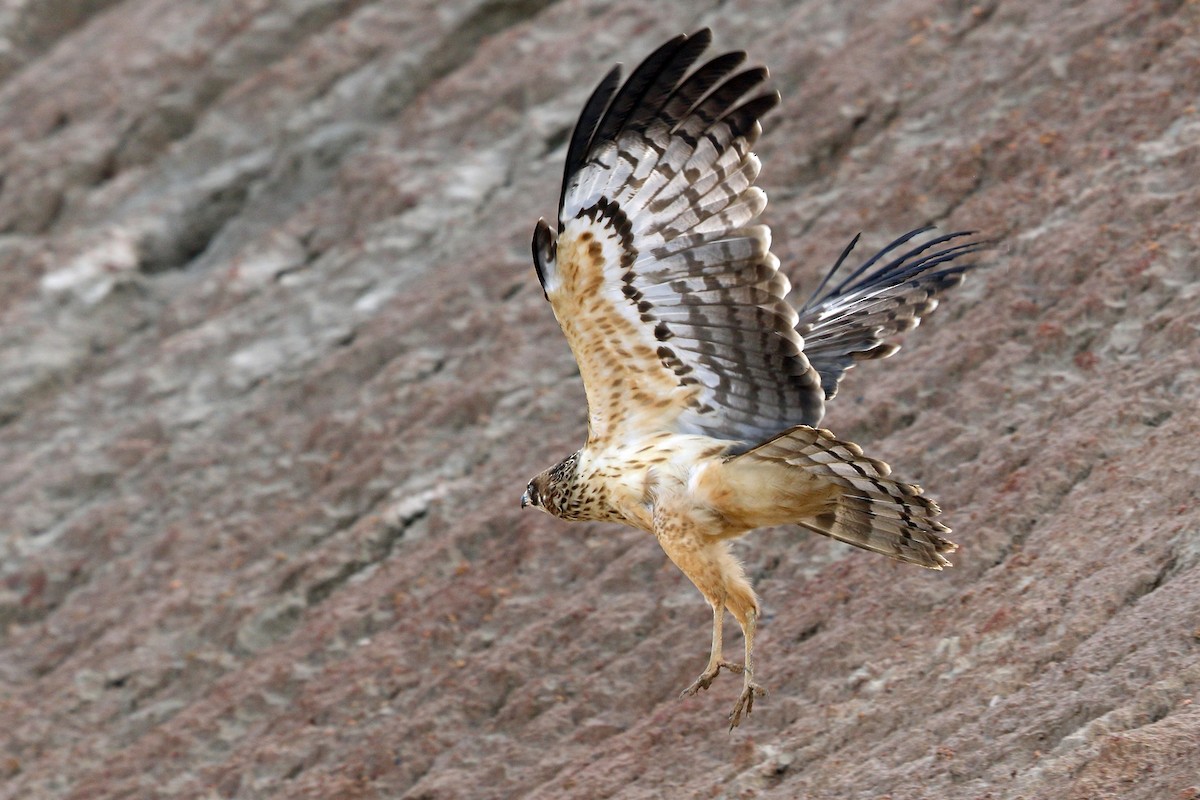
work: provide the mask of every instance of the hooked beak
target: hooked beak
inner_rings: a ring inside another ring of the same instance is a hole
[[[529,492],[527,488],[522,496],[521,501],[521,508],[523,509],[527,507],[530,503]]]

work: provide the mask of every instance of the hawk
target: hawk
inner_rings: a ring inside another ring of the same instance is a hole
[[[791,524],[915,565],[940,570],[957,546],[943,536],[950,530],[936,519],[940,509],[915,486],[889,477],[889,466],[818,426],[844,372],[859,361],[889,356],[899,348],[887,338],[916,326],[972,265],[961,259],[988,246],[965,231],[920,241],[925,227],[902,236],[841,279],[835,281],[858,238],[849,244],[812,297],[798,311],[786,300],[791,286],[770,251],[770,231],[756,220],[767,204],[764,192],[753,185],[761,165],[751,150],[761,131],[759,119],[779,102],[779,93],[763,90],[765,67],[741,68],[746,53],[726,52],[692,69],[712,40],[708,29],[669,40],[641,63],[622,85],[619,65],[607,74],[586,102],[568,144],[556,232],[540,219],[533,235],[533,255],[538,279],[579,366],[588,404],[588,435],[584,447],[530,481],[520,503],[569,521],[597,520],[623,523],[653,534],[667,555],[702,593],[714,612],[709,663],[682,695],[708,688],[721,669],[743,675],[742,691],[728,719],[732,730],[765,692],[755,680],[752,653],[761,604],[730,548],[731,540],[759,527]],[[722,647],[724,611],[729,610],[744,632],[744,663],[726,661]]]

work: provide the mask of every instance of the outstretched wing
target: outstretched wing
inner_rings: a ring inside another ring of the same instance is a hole
[[[760,133],[759,118],[779,102],[776,92],[760,93],[768,72],[760,67],[735,72],[746,56],[740,52],[721,55],[688,72],[712,39],[704,29],[694,35],[676,37],[649,56],[618,89],[619,70],[610,71],[586,104],[568,146],[557,236],[540,221],[532,244],[539,278],[580,367],[589,405],[590,443],[666,430],[755,443],[795,422],[817,422],[823,414],[824,393],[796,332],[797,314],[785,300],[790,287],[771,252],[767,226],[752,224],[766,205],[765,193],[753,186],[760,164],[750,149]]]
[[[826,287],[838,272],[859,240],[856,235],[801,310],[797,328],[805,343],[805,352],[812,366],[819,372],[826,400],[832,399],[846,370],[861,361],[888,357],[900,348],[887,338],[914,328],[937,307],[940,294],[961,283],[965,272],[978,264],[957,260],[992,247],[990,241],[966,239],[975,232],[957,232],[930,239],[895,256],[897,250],[933,228],[923,227],[905,234],[871,257],[837,284],[826,291]],[[890,261],[876,268],[876,264],[890,257]]]

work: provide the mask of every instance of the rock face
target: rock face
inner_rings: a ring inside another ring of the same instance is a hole
[[[708,3],[299,0],[5,0],[0,14],[0,798],[134,798],[1179,798],[1200,798],[1200,137],[1200,7],[1193,3],[892,2]],[[567,133],[589,90],[613,61],[635,62],[669,35],[703,26],[770,67],[783,99],[758,147],[777,254],[802,295],[857,230],[872,248],[925,221],[994,235],[1000,249],[892,359],[850,373],[825,423],[937,497],[962,547],[953,570],[934,575],[787,528],[756,533],[740,551],[768,609],[757,649],[768,696],[733,735],[723,722],[740,682],[724,677],[697,699],[676,699],[707,658],[709,609],[645,534],[608,525],[568,525],[517,507],[526,480],[582,443],[585,405],[573,362],[533,276],[528,243],[535,219],[553,212]]]

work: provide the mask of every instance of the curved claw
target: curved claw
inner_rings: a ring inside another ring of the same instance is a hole
[[[694,696],[701,690],[707,690],[722,668],[736,674],[742,674],[745,668],[741,665],[726,661],[721,661],[711,668],[704,671],[695,682],[681,692],[680,698]]]
[[[729,716],[730,722],[730,732],[742,721],[743,712],[747,717],[751,713],[755,697],[765,697],[767,693],[763,687],[753,682],[747,682],[738,700]]]

